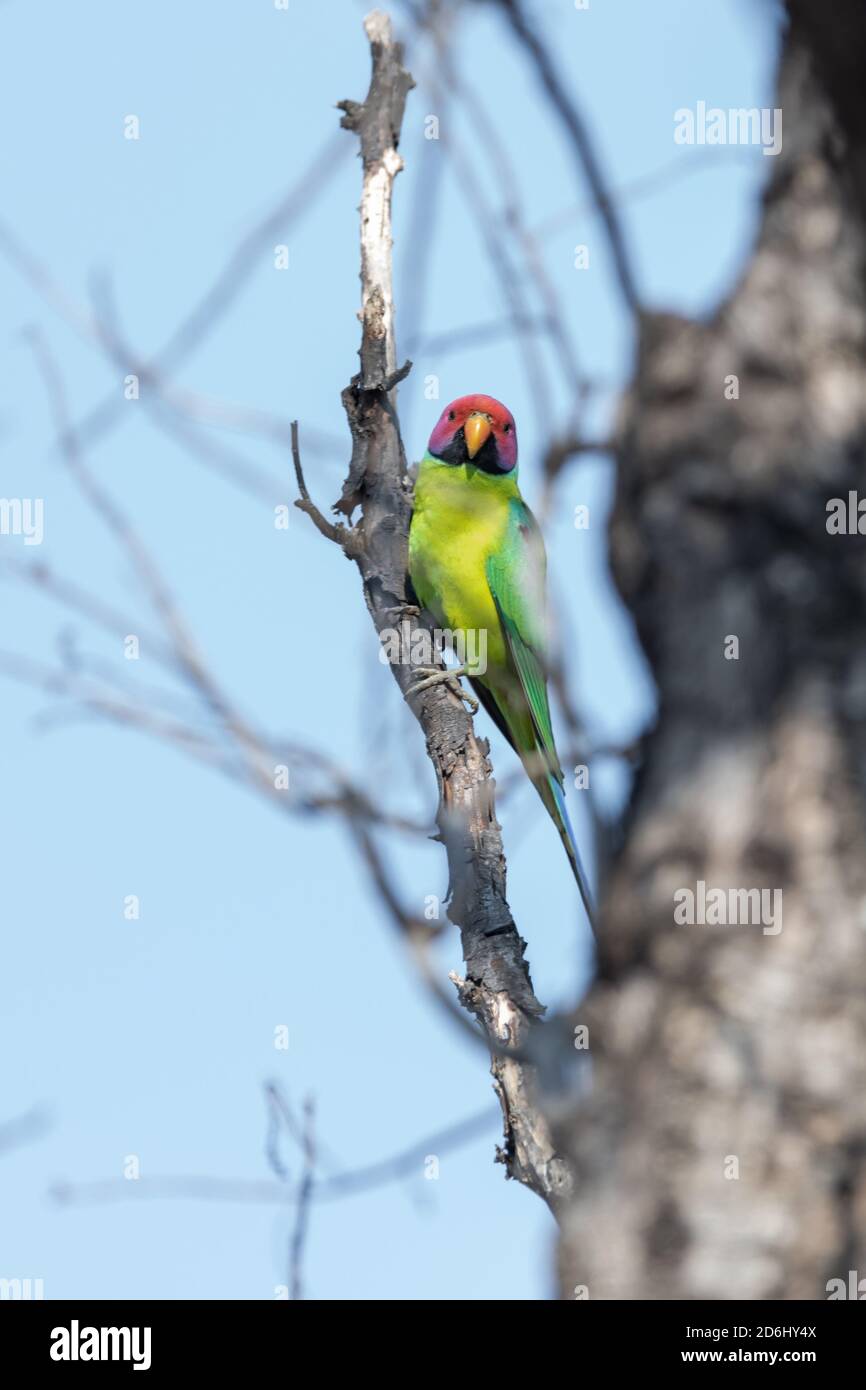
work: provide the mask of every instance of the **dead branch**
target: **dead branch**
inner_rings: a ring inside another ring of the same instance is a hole
[[[295,503],[296,507],[310,517],[316,527],[323,536],[346,550],[349,534],[346,527],[329,522],[310,498],[303,472],[299,444],[298,421],[291,421],[291,448],[296,480],[300,497]]]
[[[525,945],[516,928],[506,898],[506,872],[487,744],[476,738],[470,717],[455,696],[438,686],[413,698],[413,709],[424,732],[440,793],[438,827],[447,852],[450,880],[449,918],[460,928],[467,974],[459,989],[461,1002],[476,1016],[494,1046],[493,1073],[503,1112],[507,1138],[505,1159],[508,1173],[533,1189],[555,1208],[569,1185],[568,1167],[557,1158],[546,1125],[530,1098],[529,1076],[519,1061],[498,1055],[505,1049],[524,1047],[543,1010],[534,993],[524,956]],[[362,337],[361,371],[342,395],[352,438],[352,459],[337,509],[349,516],[359,507],[356,556],[368,610],[379,635],[394,626],[396,614],[405,612],[413,630],[424,625],[407,609],[406,574],[411,501],[404,450],[391,391],[397,376],[391,279],[391,197],[393,181],[403,164],[397,151],[403,110],[412,79],[402,66],[402,47],[392,39],[389,18],[376,11],[365,22],[372,55],[372,78],[365,102],[342,102],[343,125],[360,136],[363,171],[361,210]],[[413,675],[410,666],[392,665],[392,673],[405,696]]]

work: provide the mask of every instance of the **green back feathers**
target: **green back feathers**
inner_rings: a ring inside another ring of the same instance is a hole
[[[546,564],[542,537],[534,517],[520,498],[511,502],[509,526],[505,543],[501,550],[488,558],[486,568],[488,581],[506,641],[507,648],[531,715],[536,744],[548,771],[560,782],[562,777],[554,741],[546,684]]]

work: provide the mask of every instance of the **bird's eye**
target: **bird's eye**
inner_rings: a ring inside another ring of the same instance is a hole
[[[448,418],[450,421],[454,421],[456,417],[456,415],[454,411],[453,410],[449,412]]]
[[[508,433],[511,428],[510,422],[506,422],[503,426],[503,432]]]

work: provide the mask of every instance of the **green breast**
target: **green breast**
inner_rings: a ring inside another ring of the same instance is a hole
[[[428,455],[421,463],[415,487],[415,506],[410,533],[409,554],[410,578],[420,601],[435,619],[438,626],[455,630],[487,631],[487,663],[502,666],[505,662],[505,650],[497,613],[489,589],[485,565],[491,553],[500,553],[508,530],[511,500],[519,494],[513,477],[494,477],[469,465],[460,467],[441,463]]]

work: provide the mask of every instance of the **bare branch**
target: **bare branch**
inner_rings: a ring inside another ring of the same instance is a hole
[[[58,1203],[71,1206],[131,1199],[189,1199],[248,1202],[269,1205],[292,1205],[299,1201],[302,1188],[280,1181],[209,1178],[198,1175],[180,1175],[140,1179],[134,1182],[118,1178],[79,1183],[57,1182],[50,1193]],[[316,1181],[311,1201],[316,1203],[342,1199],[364,1194],[416,1174],[425,1157],[432,1153],[439,1156],[454,1151],[483,1134],[489,1133],[496,1119],[496,1109],[489,1108],[426,1136],[395,1155],[355,1168],[341,1170]]]
[[[380,390],[396,368],[392,279],[391,195],[394,177],[404,167],[397,151],[407,95],[414,85],[412,77],[402,66],[402,48],[392,42],[389,18],[381,12],[373,10],[364,23],[371,47],[373,68],[369,93],[363,105],[347,100],[337,104],[344,113],[341,126],[359,135],[364,173],[361,207],[361,231],[362,333],[360,386],[364,390]]]
[[[283,491],[280,476],[270,474],[214,440],[202,427],[213,426],[266,439],[283,453],[290,443],[290,421],[272,412],[224,401],[171,383],[155,359],[147,359],[134,352],[119,331],[113,297],[106,279],[98,277],[94,287],[96,298],[102,302],[104,312],[87,309],[72,298],[54,278],[48,268],[18,244],[12,232],[0,222],[0,249],[48,304],[57,311],[67,324],[105,353],[108,360],[138,378],[142,399],[157,427],[207,463],[215,472],[247,491],[270,502]],[[335,453],[340,441],[318,430],[307,430],[307,448]],[[77,429],[74,433],[79,450],[86,441]],[[112,410],[118,409],[113,396]]]
[[[291,448],[296,480],[301,497],[295,503],[296,507],[308,515],[322,535],[346,550],[349,533],[345,526],[329,522],[310,498],[304,477],[300,454],[297,419],[291,422]]]
[[[506,252],[491,242],[491,228],[501,228],[512,234],[522,253],[525,276],[534,281],[544,309],[543,323],[563,372],[565,384],[573,399],[575,413],[579,410],[586,392],[586,384],[581,374],[576,347],[561,308],[562,296],[549,277],[536,235],[528,227],[519,193],[519,177],[507,145],[479,96],[476,84],[461,80],[453,55],[453,36],[457,21],[457,14],[437,5],[430,5],[425,21],[432,33],[436,51],[435,80],[441,72],[449,88],[463,105],[477,134],[477,148],[483,151],[484,162],[493,162],[497,170],[496,185],[503,193],[503,206],[498,216],[481,211],[481,232],[493,253],[494,266],[500,267]],[[444,148],[466,165],[466,151],[449,135],[444,142]],[[481,180],[473,177],[471,187],[476,190]]]
[[[251,776],[272,792],[273,765],[260,739],[230,702],[200,654],[196,644],[156,565],[129,519],[97,480],[84,461],[77,432],[70,428],[63,384],[55,363],[40,335],[34,331],[31,336],[46,385],[64,457],[70,470],[86,499],[120,546],[128,555],[170,643],[179,671],[229,733],[246,759]]]
[[[524,957],[525,945],[517,931],[505,895],[505,862],[495,810],[488,746],[477,739],[461,700],[440,686],[424,690],[411,704],[424,732],[441,794],[437,823],[448,858],[450,878],[449,916],[460,928],[468,978],[459,982],[461,1000],[481,1023],[495,1057],[493,1069],[506,1127],[505,1160],[509,1173],[537,1191],[554,1209],[570,1185],[570,1173],[555,1153],[544,1121],[529,1098],[531,1075],[519,1061],[543,1010],[534,993]],[[375,12],[366,22],[374,67],[365,103],[343,102],[344,125],[360,134],[364,181],[361,204],[362,291],[362,371],[342,394],[353,442],[350,470],[337,508],[349,515],[360,506],[355,559],[361,573],[368,610],[379,634],[394,626],[394,613],[404,612],[411,631],[425,626],[407,605],[406,578],[411,499],[398,420],[389,393],[395,380],[394,312],[391,297],[391,186],[403,163],[397,153],[400,120],[412,79],[402,66],[402,47],[392,40],[388,18]],[[431,927],[404,910],[377,857],[369,831],[355,828],[380,893],[395,921],[402,925],[422,967]],[[412,681],[412,667],[396,664],[390,668],[405,696]],[[438,997],[443,995],[428,966],[423,973]],[[515,1056],[499,1055],[512,1048]]]
[[[734,164],[754,166],[758,156],[754,147],[737,145],[714,146],[707,150],[691,150],[689,160],[684,161],[681,152],[660,166],[624,183],[610,193],[610,201],[621,208],[625,203],[658,194],[683,179],[692,178],[697,171],[724,171]],[[570,205],[545,218],[534,227],[534,236],[543,240],[573,225],[574,221],[597,209],[597,199],[591,198]]]
[[[318,196],[339,169],[343,151],[337,139],[330,139],[315,153],[308,166],[291,190],[277,201],[274,207],[241,238],[228,257],[217,276],[149,364],[149,369],[164,377],[175,371],[192,353],[223,315],[257,269],[261,252],[277,234],[285,235],[286,229],[310,210]],[[81,445],[95,443],[117,420],[124,405],[116,392],[112,392],[77,425],[75,431]]]
[[[315,1133],[315,1110],[313,1098],[308,1096],[304,1108],[303,1149],[304,1157],[304,1168],[297,1201],[297,1211],[290,1249],[290,1277],[289,1282],[290,1298],[295,1301],[303,1299],[302,1269],[304,1252],[309,1228],[310,1210],[313,1198],[317,1157]]]
[[[526,15],[521,0],[498,0],[499,5],[508,20],[515,35],[523,45],[532,60],[539,78],[572,143],[579,165],[590,187],[596,207],[604,223],[610,243],[617,280],[625,303],[633,315],[640,315],[640,303],[635,277],[625,239],[594,144],[584,118],[560,73],[553,56]]]

